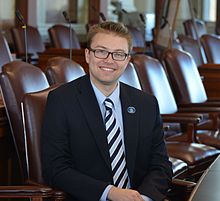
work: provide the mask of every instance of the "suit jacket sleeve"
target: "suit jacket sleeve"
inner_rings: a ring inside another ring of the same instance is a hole
[[[151,134],[152,138],[150,160],[146,173],[141,183],[137,188],[140,193],[146,195],[150,197],[154,200],[164,200],[166,196],[170,183],[172,179],[172,165],[168,158],[168,156],[164,139],[164,134],[162,128],[162,122],[161,117],[159,113],[159,109],[158,104],[156,98],[153,98],[153,105],[155,106],[150,107],[146,106],[142,108],[142,113],[143,117],[146,113],[154,114],[151,119],[154,122],[152,127]],[[139,121],[143,121],[145,118],[145,122],[140,122],[146,125],[145,128],[147,130],[146,126],[147,126],[146,118],[141,117]],[[155,111],[150,112],[148,108],[153,108]],[[140,126],[143,131],[144,134],[144,126]],[[146,160],[143,157],[142,160]]]

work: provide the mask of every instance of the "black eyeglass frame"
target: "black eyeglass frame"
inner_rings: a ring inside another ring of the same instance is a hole
[[[119,52],[110,52],[106,50],[100,49],[96,49],[88,48],[90,52],[91,50],[93,52],[95,57],[100,59],[104,59],[108,58],[111,53],[111,55],[113,60],[118,61],[124,61],[130,54],[129,53]],[[101,57],[97,56],[96,51],[103,51],[107,53],[106,57]],[[118,54],[120,53],[120,54],[124,54],[124,58],[123,59],[119,59],[115,58],[115,56],[113,55]]]

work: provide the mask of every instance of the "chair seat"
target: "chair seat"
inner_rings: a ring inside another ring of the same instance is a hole
[[[176,178],[178,177],[187,171],[188,167],[187,163],[186,163],[183,161],[179,159],[171,157],[169,157],[170,162],[171,160],[173,173],[174,176],[172,177]]]
[[[196,164],[204,162],[210,158],[210,159],[219,154],[220,154],[220,150],[218,150],[213,147],[202,144],[195,143],[171,142],[167,142],[167,149],[170,156],[176,158],[180,159],[187,163],[188,165],[192,166]]]

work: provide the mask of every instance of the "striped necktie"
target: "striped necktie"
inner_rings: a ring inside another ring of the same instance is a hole
[[[111,163],[111,166],[113,174],[113,181],[115,186],[118,187],[123,188],[127,188],[128,186],[128,174],[126,166],[125,156],[122,141],[122,137],[120,132],[120,128],[113,112],[113,105],[114,105],[111,99],[107,98],[106,100],[105,98],[104,104],[106,109],[105,118],[105,123],[107,134],[107,140],[109,147],[109,151]]]

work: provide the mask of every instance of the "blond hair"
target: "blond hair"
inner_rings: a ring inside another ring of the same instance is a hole
[[[129,51],[131,51],[132,47],[132,38],[128,30],[125,26],[125,25],[119,22],[106,21],[92,26],[91,26],[87,35],[87,47],[90,48],[92,41],[94,37],[97,33],[101,33],[114,34],[117,36],[124,38],[127,40],[128,44]]]

